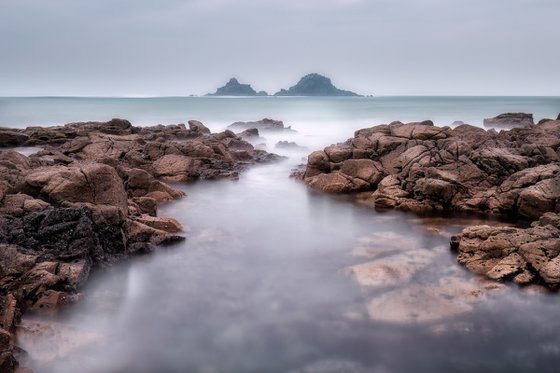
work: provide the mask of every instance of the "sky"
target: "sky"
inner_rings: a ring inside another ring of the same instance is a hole
[[[179,96],[212,92],[232,77],[270,93],[293,85],[305,74],[315,72],[328,76],[340,88],[373,95],[560,95],[560,1],[554,0],[102,0],[88,1],[66,0],[0,0],[0,96]]]

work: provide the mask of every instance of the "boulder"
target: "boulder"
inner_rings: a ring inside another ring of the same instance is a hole
[[[188,123],[189,124],[189,128],[192,132],[202,134],[210,134],[211,132],[204,124],[199,121],[195,120],[189,120]]]
[[[114,168],[100,163],[91,163],[80,167],[62,167],[58,166],[50,167],[44,167],[33,171],[26,176],[25,181],[28,186],[37,190],[48,197],[55,202],[60,204],[64,202],[85,202],[95,204],[105,204],[115,206],[119,208],[123,211],[127,211],[127,195],[122,181]]]
[[[522,128],[529,127],[534,125],[533,116],[532,114],[522,113],[504,113],[492,118],[488,118],[483,120],[484,127],[501,128]]]

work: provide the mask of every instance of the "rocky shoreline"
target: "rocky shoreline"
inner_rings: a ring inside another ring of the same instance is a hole
[[[184,239],[181,224],[174,219],[156,216],[158,205],[183,197],[184,193],[165,182],[184,182],[200,179],[237,178],[239,172],[252,164],[276,161],[278,156],[257,149],[229,130],[213,134],[199,121],[189,121],[188,129],[184,124],[146,127],[134,127],[128,120],[114,119],[108,122],[85,122],[53,127],[29,127],[25,129],[0,129],[0,183],[0,372],[12,372],[17,366],[18,349],[14,340],[15,329],[23,312],[52,313],[80,299],[80,287],[88,278],[91,271],[100,270],[134,255],[149,253],[158,245],[170,244]],[[39,147],[43,149],[28,157],[7,147]]]
[[[458,261],[470,270],[495,280],[511,280],[523,285],[534,283],[543,284],[555,290],[560,283],[560,183],[560,120],[542,120],[537,124],[498,132],[464,124],[455,128],[435,126],[431,121],[408,123],[395,122],[356,131],[353,139],[310,153],[306,167],[294,174],[312,188],[321,192],[354,194],[358,202],[379,209],[396,209],[420,213],[449,212],[474,213],[495,216],[516,220],[536,221],[530,228],[477,226],[465,229],[462,233],[452,238],[451,247],[457,251]]]

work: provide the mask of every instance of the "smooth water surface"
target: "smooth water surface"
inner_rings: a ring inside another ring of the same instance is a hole
[[[286,124],[301,128],[303,124],[313,123],[321,126],[367,126],[399,120],[404,121],[418,121],[430,119],[439,125],[448,125],[458,120],[475,125],[482,125],[482,119],[507,112],[526,112],[534,114],[535,122],[543,118],[556,118],[560,110],[560,97],[423,97],[382,96],[378,97],[265,97],[171,97],[149,98],[86,98],[74,97],[0,98],[0,127],[24,127],[34,125],[58,125],[70,122],[97,120],[103,121],[116,117],[128,119],[134,124],[142,125],[164,123],[184,123],[190,119],[197,119],[217,129],[235,121],[257,120],[266,117],[283,120]]]

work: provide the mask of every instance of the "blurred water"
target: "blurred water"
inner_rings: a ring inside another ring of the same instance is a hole
[[[187,241],[96,275],[84,290],[85,300],[56,319],[37,319],[27,315],[18,338],[36,372],[495,372],[555,371],[560,362],[559,301],[557,295],[521,290],[512,285],[495,289],[458,266],[448,247],[449,237],[467,225],[480,223],[473,218],[436,219],[395,212],[379,213],[353,203],[348,197],[317,194],[288,176],[292,168],[301,162],[309,151],[349,137],[355,129],[376,123],[375,117],[368,117],[370,97],[352,103],[337,99],[192,99],[176,99],[186,103],[184,118],[178,121],[179,111],[167,112],[153,122],[178,122],[191,117],[213,122],[217,130],[236,120],[271,116],[293,124],[296,133],[265,135],[267,148],[288,156],[285,162],[252,168],[236,181],[201,182],[180,186],[189,197],[161,208],[160,216],[174,216],[186,226]],[[483,116],[526,109],[514,105],[531,99],[496,99],[496,106],[481,99],[461,99],[457,110],[451,110],[453,99],[429,102],[414,98],[415,110],[389,98],[384,107],[391,106],[397,120],[436,118],[428,113],[447,107],[440,115],[480,122]],[[348,268],[366,263],[389,263],[396,272],[402,269],[407,276],[388,276],[374,286],[365,284]],[[310,150],[289,152],[273,148],[277,140],[293,140]],[[190,101],[231,108],[231,113],[198,108]],[[300,122],[285,120],[295,113],[281,113],[289,105],[299,105]],[[319,110],[327,106],[344,107],[349,119],[339,112],[332,117]],[[558,107],[545,109],[547,100],[534,99],[544,116],[551,116]],[[149,123],[149,108],[143,108],[139,116]],[[255,102],[254,112],[248,109],[248,102]]]

